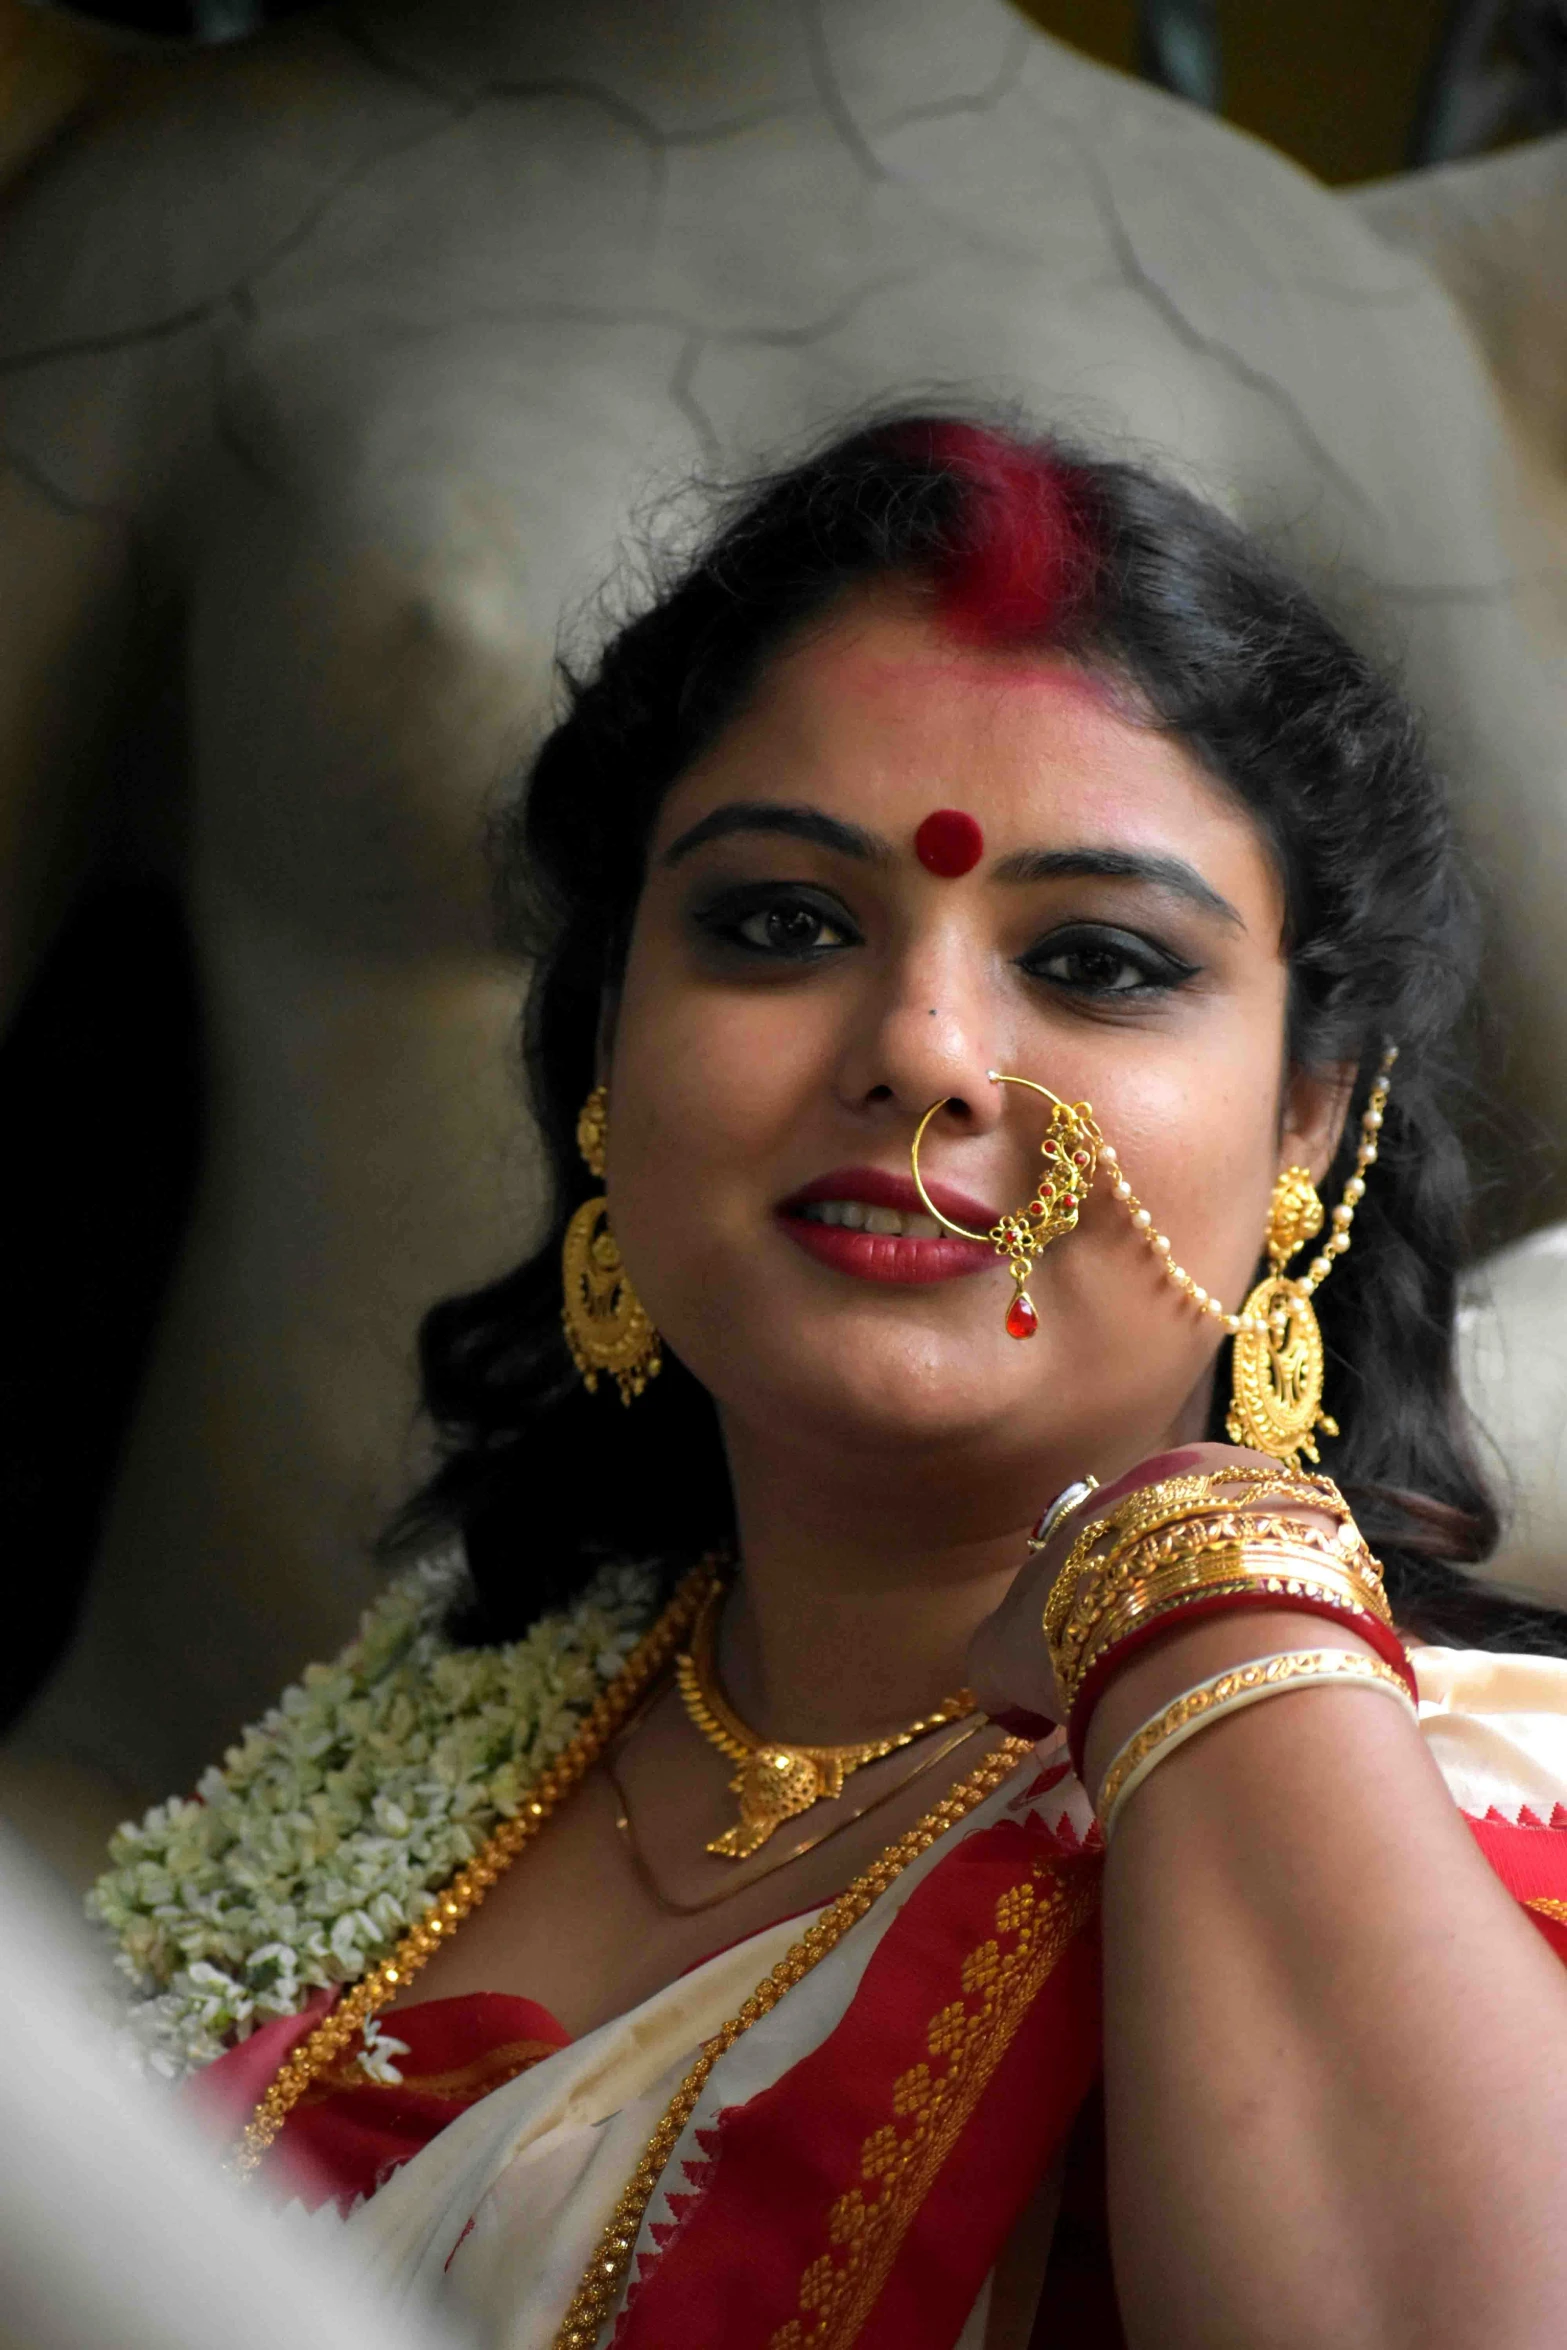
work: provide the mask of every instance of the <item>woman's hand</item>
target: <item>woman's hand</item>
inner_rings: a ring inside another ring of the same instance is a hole
[[[1067,1713],[1043,1631],[1043,1616],[1049,1596],[1083,1527],[1141,1487],[1179,1475],[1221,1475],[1227,1469],[1278,1467],[1266,1456],[1227,1444],[1204,1442],[1150,1456],[1104,1488],[1097,1488],[1059,1521],[1043,1551],[1029,1555],[1002,1603],[977,1630],[969,1650],[968,1685],[987,1714],[1023,1735],[1042,1736],[1052,1725],[1064,1723]],[[1232,1505],[1242,1510],[1250,1504],[1243,1489]]]

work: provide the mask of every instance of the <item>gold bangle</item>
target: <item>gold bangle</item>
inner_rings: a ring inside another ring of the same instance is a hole
[[[1208,1598],[1248,1597],[1260,1593],[1286,1611],[1294,1600],[1331,1606],[1357,1625],[1390,1629],[1382,1618],[1366,1605],[1358,1590],[1343,1578],[1313,1574],[1287,1575],[1240,1573],[1232,1575],[1211,1575],[1187,1584],[1158,1585],[1126,1595],[1126,1604],[1108,1612],[1079,1656],[1073,1674],[1059,1683],[1068,1707],[1099,1661],[1133,1632],[1168,1619],[1172,1630],[1184,1610]]]
[[[1267,1470],[1243,1464],[1233,1468],[1171,1477],[1139,1488],[1116,1502],[1104,1516],[1090,1522],[1077,1533],[1045,1607],[1045,1630],[1053,1639],[1057,1624],[1065,1619],[1077,1579],[1089,1565],[1094,1547],[1110,1533],[1128,1539],[1166,1523],[1176,1523],[1202,1505],[1234,1508],[1238,1497],[1220,1489],[1239,1486],[1258,1500],[1269,1494],[1299,1500],[1349,1521],[1351,1516],[1343,1497],[1331,1480],[1280,1464]]]
[[[1106,1845],[1126,1800],[1152,1771],[1182,1744],[1224,1716],[1296,1688],[1338,1683],[1374,1690],[1395,1697],[1415,1720],[1417,1711],[1400,1676],[1381,1659],[1353,1650],[1319,1649],[1276,1653],[1229,1669],[1181,1693],[1123,1744],[1108,1768],[1095,1805]]]
[[[1363,1574],[1344,1562],[1302,1546],[1223,1539],[1211,1541],[1172,1556],[1153,1571],[1096,1596],[1098,1601],[1070,1650],[1063,1645],[1062,1662],[1068,1665],[1102,1643],[1105,1629],[1112,1622],[1134,1624],[1169,1597],[1232,1582],[1249,1583],[1284,1597],[1307,1585],[1330,1585],[1359,1610],[1390,1626],[1391,1618],[1378,1573]]]
[[[1128,1607],[1138,1614],[1137,1597],[1142,1591],[1194,1588],[1243,1575],[1268,1588],[1287,1586],[1292,1576],[1343,1581],[1357,1608],[1392,1626],[1378,1563],[1356,1532],[1348,1542],[1290,1519],[1257,1518],[1232,1511],[1183,1522],[1150,1545],[1144,1540],[1121,1547],[1090,1567],[1063,1618],[1057,1610],[1055,1639],[1049,1641],[1053,1664],[1063,1691],[1082,1677],[1089,1651],[1103,1645],[1102,1629],[1107,1619]]]
[[[1129,1583],[1216,1545],[1231,1542],[1311,1554],[1331,1568],[1361,1576],[1370,1591],[1381,1592],[1381,1568],[1352,1521],[1330,1534],[1300,1518],[1230,1509],[1197,1511],[1163,1528],[1121,1543],[1088,1569],[1089,1577],[1110,1584]]]
[[[1093,1584],[1122,1575],[1135,1554],[1140,1564],[1145,1552],[1185,1546],[1193,1527],[1234,1525],[1239,1538],[1283,1532],[1335,1556],[1363,1556],[1375,1567],[1346,1503],[1326,1479],[1319,1481],[1324,1491],[1287,1490],[1279,1498],[1300,1500],[1339,1521],[1331,1536],[1293,1516],[1257,1515],[1253,1506],[1267,1497],[1261,1490],[1247,1496],[1213,1494],[1214,1477],[1169,1480],[1134,1497],[1142,1506],[1133,1513],[1125,1503],[1105,1518],[1086,1526],[1075,1540],[1047,1601],[1044,1627],[1053,1644],[1064,1636],[1081,1597]],[[1253,1472],[1252,1483],[1277,1489],[1281,1481]],[[1095,1557],[1096,1546],[1109,1535],[1109,1547]]]

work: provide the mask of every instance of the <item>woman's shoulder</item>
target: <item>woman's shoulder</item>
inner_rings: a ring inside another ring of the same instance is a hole
[[[459,1646],[447,1627],[465,1599],[466,1569],[460,1545],[450,1544],[403,1571],[367,1613],[356,1638],[334,1661],[313,1665],[201,1780],[193,1797],[165,1802],[115,1834],[107,1870],[88,1898],[89,1913],[117,1940],[116,1964],[131,1990],[130,2034],[148,2068],[172,2080],[204,2065],[276,2017],[295,2014],[316,1995],[355,1979],[393,1948],[441,1885],[475,1853],[500,1818],[517,1810],[532,1779],[568,1742],[657,1612],[660,1579],[650,1567],[606,1566],[567,1609],[542,1617],[519,1639],[496,1646]]]

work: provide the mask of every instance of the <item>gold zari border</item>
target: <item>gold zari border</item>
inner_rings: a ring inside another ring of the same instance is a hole
[[[851,2350],[886,2283],[902,2242],[1033,2002],[1095,1906],[1098,1885],[1064,1886],[1044,1860],[1036,1860],[1028,1876],[1005,1890],[996,1902],[993,1935],[964,1957],[959,1973],[960,1996],[941,2007],[926,2027],[926,2056],[892,2083],[890,2117],[864,2140],[860,2154],[861,2183],[838,2197],[827,2214],[828,2248],[806,2267],[799,2285],[800,2312],[771,2335],[767,2350]]]
[[[731,2019],[705,2045],[666,2108],[602,2235],[554,2340],[553,2350],[590,2350],[616,2303],[630,2266],[642,2220],[671,2155],[719,2058],[827,1955],[897,1876],[999,1787],[1031,1749],[1028,1740],[1010,1737],[874,1862],[786,1953]]]

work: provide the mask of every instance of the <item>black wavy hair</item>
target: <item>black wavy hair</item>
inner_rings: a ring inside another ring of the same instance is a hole
[[[1452,1115],[1458,1036],[1477,961],[1477,919],[1442,795],[1412,715],[1392,685],[1257,543],[1190,492],[1145,467],[961,419],[903,417],[862,427],[722,503],[706,541],[616,634],[586,674],[563,672],[566,707],[497,832],[504,933],[536,962],[523,1025],[525,1070],[551,1176],[548,1230],[536,1252],[502,1280],[431,1310],[420,1333],[424,1401],[441,1443],[439,1465],[396,1531],[457,1528],[465,1540],[478,1598],[465,1637],[508,1638],[570,1595],[607,1556],[659,1560],[668,1573],[735,1537],[732,1495],[713,1401],[675,1358],[629,1410],[607,1382],[589,1396],[572,1368],[561,1329],[560,1241],[569,1214],[594,1187],[575,1149],[575,1119],[594,1078],[596,1038],[623,966],[651,831],[664,794],[717,735],[790,635],[857,584],[889,577],[927,586],[954,627],[1059,649],[1115,679],[1249,809],[1275,852],[1286,892],[1290,1055],[1295,1065],[1359,1069],[1334,1185],[1348,1175],[1357,1121],[1386,1040],[1400,1046],[1395,1085],[1350,1251],[1319,1295],[1331,1401],[1344,1430],[1324,1457],[1383,1561],[1397,1619],[1425,1638],[1567,1651],[1567,1617],[1491,1590],[1464,1571],[1495,1544],[1498,1516],[1473,1454],[1456,1385],[1452,1336],[1470,1185]],[[1222,1436],[1222,1364],[1212,1434]]]

